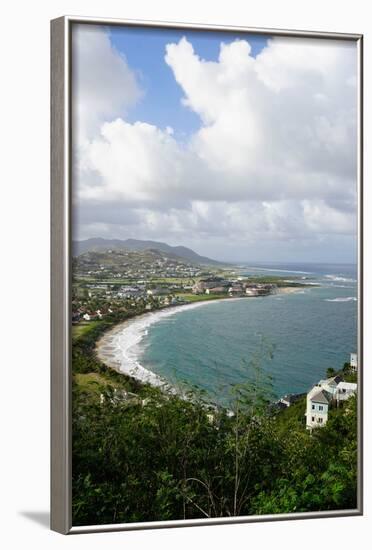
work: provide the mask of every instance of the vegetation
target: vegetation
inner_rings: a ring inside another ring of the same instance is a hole
[[[81,336],[86,335],[90,332],[95,328],[101,324],[101,321],[91,321],[89,322],[80,322],[79,325],[74,325],[72,328],[72,337],[73,341],[74,341],[80,338]]]
[[[332,368],[328,368],[327,371],[327,377],[329,378],[337,376],[341,376],[344,381],[352,383],[357,383],[357,373],[352,369],[350,364],[349,362],[345,362],[342,369],[336,370]]]
[[[304,402],[299,401],[281,413],[267,406],[270,399],[270,381],[261,377],[260,356],[271,351],[264,347],[248,366],[254,376],[245,384],[233,387],[228,409],[211,405],[199,391],[190,391],[186,399],[149,387],[108,369],[95,358],[94,349],[97,338],[114,323],[115,318],[96,323],[90,331],[81,331],[73,342],[73,524],[78,525],[199,518],[354,508],[356,504],[356,467],[357,463],[356,400],[352,397],[342,408],[331,410],[327,425],[310,433],[305,429]]]

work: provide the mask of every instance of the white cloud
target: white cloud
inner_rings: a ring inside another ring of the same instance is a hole
[[[192,238],[233,238],[252,242],[259,237],[273,242],[288,239],[295,233],[298,239],[316,238],[320,235],[355,235],[356,157],[356,50],[353,44],[339,41],[274,38],[256,58],[252,57],[249,41],[238,40],[227,45],[222,43],[218,61],[213,62],[201,60],[185,37],[177,44],[168,44],[165,59],[183,92],[183,104],[200,116],[201,126],[186,145],[178,142],[171,121],[164,130],[141,121],[131,124],[125,120],[125,112],[141,95],[133,72],[120,54],[113,49],[106,34],[95,28],[88,41],[77,38],[80,59],[76,79],[76,91],[79,108],[76,116],[89,139],[81,142],[77,156],[76,189],[79,200],[88,209],[105,203],[102,223],[110,224],[111,203],[123,205],[123,223],[114,226],[123,233],[133,231],[133,224],[125,225],[125,216],[134,211],[140,220],[137,229],[143,237],[187,234]]]
[[[224,172],[230,175],[248,177],[253,185],[258,177],[260,187],[269,185],[275,197],[275,183],[280,173],[310,176],[305,192],[314,193],[313,174],[321,174],[323,182],[320,187],[331,185],[335,175],[341,177],[352,174],[355,168],[355,152],[351,149],[355,142],[356,97],[354,88],[347,84],[356,71],[356,51],[353,44],[320,40],[306,40],[274,38],[256,59],[251,57],[249,44],[241,40],[222,46],[218,63],[200,60],[186,39],[167,47],[166,60],[185,94],[185,103],[200,116],[205,124],[193,138],[193,146],[196,154],[207,162],[211,170]],[[291,181],[289,193],[293,193],[296,183]]]
[[[101,134],[86,147],[82,161],[87,170],[85,177],[80,178],[79,193],[82,199],[98,199],[103,201],[122,200],[130,202],[150,201],[156,203],[178,201],[189,191],[185,185],[188,172],[194,160],[189,152],[180,147],[169,131],[163,131],[152,125],[142,122],[130,124],[120,118],[112,122],[104,124],[101,129]],[[91,172],[101,175],[100,185],[91,185]]]
[[[75,135],[79,136],[79,142],[97,135],[101,124],[126,113],[127,109],[137,102],[142,93],[134,73],[130,69],[124,56],[112,47],[108,34],[100,28],[92,25],[74,25],[72,40],[72,45],[74,54],[72,63],[73,101],[74,110],[73,117]]]

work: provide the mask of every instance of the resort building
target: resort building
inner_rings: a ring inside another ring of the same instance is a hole
[[[247,296],[257,296],[258,294],[258,289],[250,287],[246,287],[245,292]]]
[[[235,295],[241,295],[244,291],[242,285],[238,284],[240,285],[233,285],[228,288],[228,292],[230,296]]]
[[[218,287],[210,288],[206,288],[205,293],[208,294],[225,294],[226,292],[226,288],[222,286],[216,286]]]
[[[222,287],[226,287],[230,286],[230,282],[221,277],[207,277],[209,278],[202,279],[193,285],[192,290],[194,294],[202,294],[209,290],[212,292],[212,288]],[[226,290],[227,292],[227,287]]]

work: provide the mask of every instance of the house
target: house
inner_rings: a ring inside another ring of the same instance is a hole
[[[95,320],[99,318],[96,312],[87,312],[83,315],[83,319],[87,321],[91,321]]]
[[[332,399],[332,395],[328,392],[318,386],[314,386],[307,395],[306,420],[306,427],[310,429],[317,427],[322,426],[326,424],[328,419],[328,413],[329,409]]]
[[[338,405],[339,403],[347,400],[357,392],[357,384],[354,383],[344,382],[339,375],[324,380],[320,380],[307,394],[306,417],[306,426],[309,430],[315,427],[323,426],[327,423],[328,417],[328,413],[330,406],[334,404]]]
[[[337,402],[344,401],[346,400],[353,395],[355,395],[357,390],[357,384],[355,383],[350,383],[342,381],[338,384],[337,389],[336,398]]]
[[[352,371],[356,372],[358,367],[357,354],[355,353],[351,353],[350,356],[350,367]]]
[[[342,377],[338,375],[334,376],[324,380],[320,380],[316,387],[323,389],[332,395],[333,399],[335,396],[337,391],[337,387],[340,382],[342,381]]]

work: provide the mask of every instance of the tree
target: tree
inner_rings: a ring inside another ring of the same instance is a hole
[[[274,414],[268,405],[272,398],[272,382],[264,371],[265,361],[272,357],[273,349],[262,339],[256,352],[250,360],[241,362],[245,382],[232,387],[227,406],[219,406],[208,401],[206,394],[196,388],[178,395],[142,384],[105,367],[94,356],[96,338],[113,324],[103,320],[74,342],[73,353],[72,474],[73,525],[235,516],[257,514],[354,508],[356,496],[357,456],[356,399],[351,397],[343,406],[332,410],[326,426],[310,434],[303,425],[304,406],[297,403],[285,411]],[[88,379],[93,379],[94,391],[89,387]]]
[[[260,491],[253,500],[252,513],[263,514],[282,513],[345,509],[356,508],[357,459],[357,432],[356,399],[352,396],[343,408],[331,410],[326,426],[316,430],[311,435],[305,431],[294,430],[289,433],[287,439],[283,440],[282,469],[278,476],[273,479],[272,486],[269,491]]]

